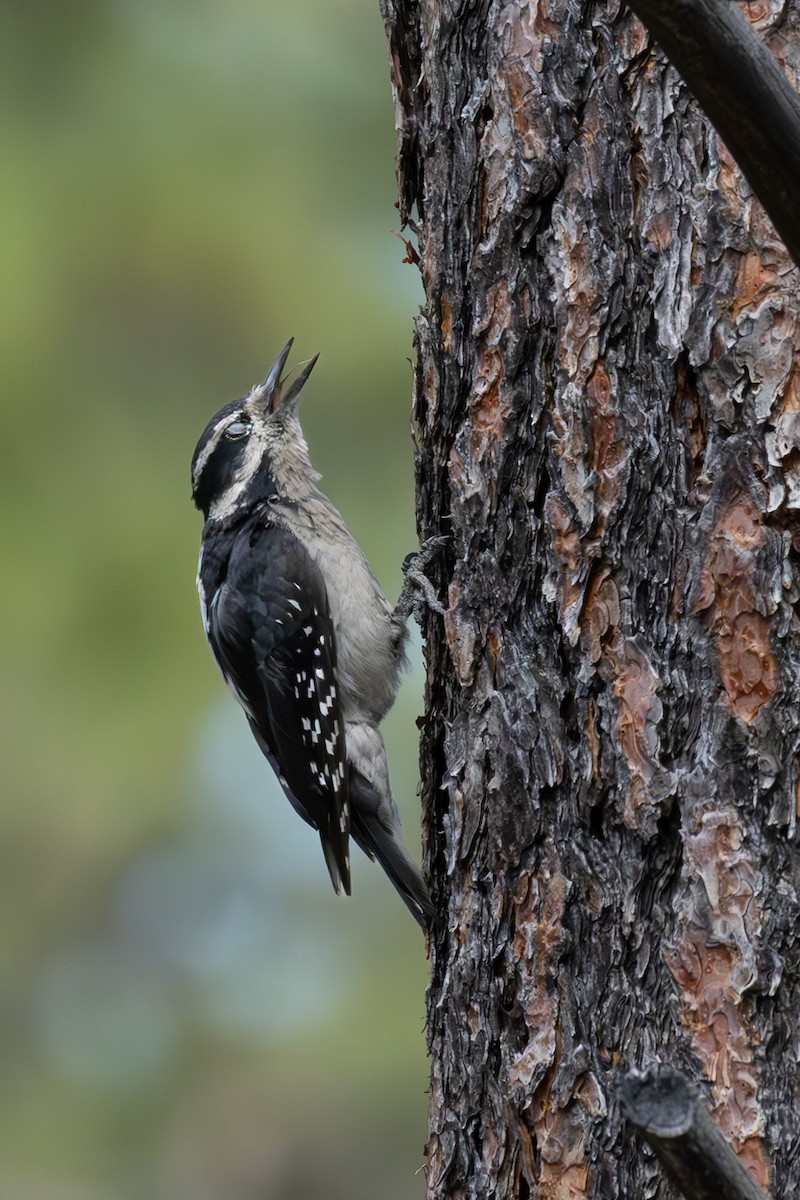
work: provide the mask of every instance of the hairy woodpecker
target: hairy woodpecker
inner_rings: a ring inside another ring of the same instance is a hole
[[[350,894],[349,834],[369,857],[378,860],[419,924],[427,929],[433,912],[428,890],[403,841],[400,820],[390,786],[385,747],[378,726],[395,699],[404,660],[409,579],[397,607],[393,609],[335,507],[318,488],[297,414],[298,397],[316,362],[315,356],[287,390],[281,376],[294,339],[287,343],[265,380],[242,399],[226,405],[210,420],[197,445],[192,462],[192,498],[205,517],[197,581],[205,630],[222,674],[245,713],[254,736],[296,812],[318,832],[334,890]]]

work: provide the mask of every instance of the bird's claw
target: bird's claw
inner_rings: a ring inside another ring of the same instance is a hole
[[[438,535],[427,539],[418,550],[410,553],[404,558],[402,566],[404,578],[404,585],[394,613],[404,622],[412,613],[420,625],[426,609],[444,616],[446,609],[439,599],[435,588],[426,572],[443,546],[450,541],[449,535]]]

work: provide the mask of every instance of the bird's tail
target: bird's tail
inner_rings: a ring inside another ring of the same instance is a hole
[[[419,870],[404,845],[401,826],[391,795],[382,797],[372,785],[351,765],[349,784],[351,808],[351,832],[355,841],[369,857],[378,861],[414,917],[425,932],[429,931],[435,913],[428,889]]]

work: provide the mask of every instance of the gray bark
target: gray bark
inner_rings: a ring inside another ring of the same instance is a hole
[[[420,535],[451,534],[439,582],[449,613],[428,620],[426,715],[421,736],[427,863],[440,916],[432,937],[428,1035],[432,1066],[427,1178],[430,1199],[503,1197],[604,1200],[675,1196],[656,1163],[625,1130],[611,1084],[615,1070],[667,1063],[706,1085],[712,1115],[758,1188],[786,1200],[800,1191],[798,856],[800,392],[797,272],[735,165],[677,76],[627,9],[616,3],[384,0],[399,137],[398,177],[403,218],[416,211],[425,302],[416,324],[415,420]],[[800,60],[796,1],[763,0],[748,13],[792,73]]]

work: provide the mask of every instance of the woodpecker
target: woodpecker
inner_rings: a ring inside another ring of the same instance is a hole
[[[319,489],[297,414],[298,398],[319,356],[314,356],[288,389],[282,376],[293,342],[290,338],[262,385],[219,410],[202,433],[192,460],[192,495],[204,518],[197,581],[204,627],[214,656],[224,678],[245,713],[254,737],[297,813],[318,832],[334,891],[351,894],[349,836],[382,867],[423,930],[429,927],[433,911],[427,887],[404,844],[398,811],[391,791],[385,746],[378,726],[395,699],[404,662],[409,603],[409,574],[397,606],[393,608],[336,508]]]

